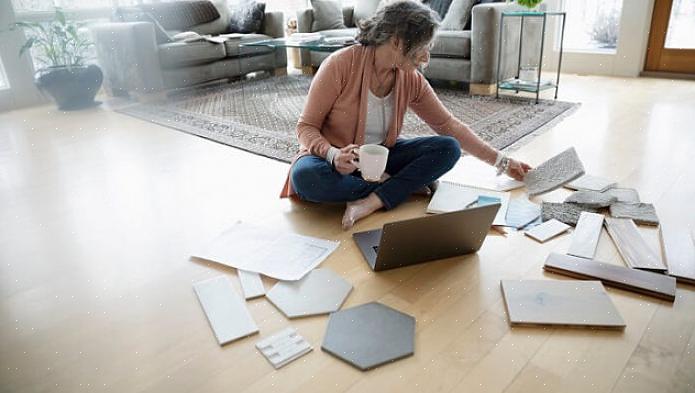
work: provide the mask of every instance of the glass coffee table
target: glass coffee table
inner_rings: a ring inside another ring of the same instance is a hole
[[[273,48],[296,48],[322,52],[332,52],[357,43],[353,37],[334,37],[318,36],[314,39],[307,39],[279,38],[269,39],[244,43],[240,43],[239,46],[263,46]]]

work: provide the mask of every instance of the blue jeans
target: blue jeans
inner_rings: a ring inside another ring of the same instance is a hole
[[[403,202],[414,192],[431,183],[447,172],[456,164],[461,154],[460,144],[455,138],[446,136],[434,136],[409,139],[399,139],[394,146],[390,148],[386,171],[392,177],[383,183],[368,182],[362,179],[358,171],[348,175],[342,175],[323,159],[312,155],[302,157],[295,162],[290,173],[293,188],[301,199],[313,202],[328,203],[342,203],[363,198],[374,192],[382,201],[386,209],[391,209]]]

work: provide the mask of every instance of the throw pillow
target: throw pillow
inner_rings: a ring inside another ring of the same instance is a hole
[[[430,8],[438,13],[440,17],[440,20],[444,18],[449,8],[452,1],[453,0],[430,0],[428,4]]]
[[[312,32],[335,29],[345,29],[346,27],[343,21],[343,16],[341,6],[338,2],[329,0],[311,0],[311,4],[313,12]]]
[[[371,18],[376,12],[380,5],[380,0],[357,0],[355,3],[353,13],[353,19],[355,26],[359,26],[359,24],[362,20]]]
[[[265,11],[265,3],[259,3],[251,1],[233,5],[230,15],[229,33],[240,33],[247,34],[260,32],[262,28]]]
[[[471,16],[471,10],[476,0],[453,0],[441,25],[442,30],[464,30]]]

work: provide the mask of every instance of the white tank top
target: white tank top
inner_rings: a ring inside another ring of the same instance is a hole
[[[376,97],[369,89],[368,96],[368,100],[366,121],[365,128],[365,144],[382,144],[385,140],[392,117],[394,109],[394,98],[393,89],[388,95],[382,98]]]

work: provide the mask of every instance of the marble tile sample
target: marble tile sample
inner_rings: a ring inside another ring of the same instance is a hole
[[[632,219],[635,223],[645,225],[659,225],[659,220],[656,214],[656,210],[652,204],[644,203],[615,203],[610,206],[610,215],[616,218],[627,218]]]
[[[256,343],[256,347],[261,353],[271,364],[276,370],[286,365],[311,351],[313,348],[293,327],[289,327],[277,333]]]
[[[567,253],[569,255],[591,259],[594,257],[595,251],[599,240],[603,225],[604,216],[600,214],[587,212],[582,212],[572,237],[572,241]]]
[[[524,179],[527,189],[528,195],[533,196],[552,191],[577,178],[584,175],[584,168],[574,148],[572,147],[555,156],[536,167],[527,173]]]
[[[219,344],[223,345],[238,339],[258,332],[258,328],[251,316],[244,301],[236,292],[233,288],[228,278],[224,276],[220,276],[211,279],[195,283],[194,288],[196,294],[205,313]]]
[[[545,261],[544,270],[583,280],[600,280],[605,285],[654,297],[672,302],[675,300],[676,280],[672,277],[665,275],[597,261],[555,253],[551,253]]]
[[[321,349],[327,352],[363,371],[412,355],[414,350],[415,318],[377,302],[373,302],[331,313],[328,324]]]
[[[547,221],[524,232],[524,234],[542,243],[567,231],[570,227],[570,226],[559,221],[554,219],[550,219],[552,220]]]
[[[352,285],[328,268],[320,268],[309,272],[303,279],[296,281],[280,281],[266,294],[266,298],[280,310],[283,314],[289,318],[301,317],[314,315],[325,314],[336,311],[340,308],[352,289]]]
[[[654,252],[647,244],[635,224],[631,219],[623,218],[619,218],[605,217],[605,225],[611,238],[623,259],[628,266],[632,268],[656,271],[667,271],[666,267]]]
[[[567,281],[545,280],[501,280],[501,286],[510,323],[514,326],[535,325],[556,325],[568,327],[596,327],[618,329],[623,329],[626,325],[623,319],[611,300],[600,281]]]
[[[547,221],[551,219],[555,219],[569,225],[576,226],[580,216],[581,212],[586,211],[586,212],[597,213],[598,209],[585,205],[573,203],[562,203],[542,202],[541,209],[541,216],[543,221]]]

